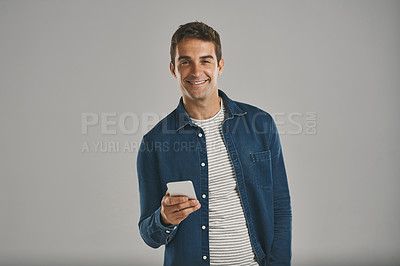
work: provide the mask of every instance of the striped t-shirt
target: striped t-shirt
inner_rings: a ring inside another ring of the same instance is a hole
[[[208,165],[209,191],[209,239],[210,265],[216,265],[220,266],[225,265],[247,265],[258,265],[250,242],[248,230],[236,182],[235,172],[223,139],[222,130],[222,123],[224,119],[225,109],[221,98],[221,110],[214,116],[205,120],[197,120],[192,118],[193,123],[202,128],[205,134],[207,151]]]

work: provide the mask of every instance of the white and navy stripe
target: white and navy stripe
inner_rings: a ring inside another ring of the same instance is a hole
[[[221,108],[219,112],[211,118],[204,120],[200,120],[192,119],[193,123],[201,127],[205,133],[208,162],[209,186],[209,239],[210,265],[216,265],[220,266],[225,265],[247,265],[258,265],[250,242],[248,230],[236,182],[234,169],[224,142],[222,132],[222,123],[224,119],[225,109],[221,98]]]

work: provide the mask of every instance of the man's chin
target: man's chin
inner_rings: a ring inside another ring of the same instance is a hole
[[[204,100],[211,96],[213,93],[214,89],[210,88],[206,86],[201,86],[203,87],[196,88],[188,87],[190,88],[185,87],[183,93],[193,100],[200,100],[198,101]],[[216,90],[217,92],[217,89]]]
[[[190,99],[195,100],[204,100],[206,98],[207,94],[205,89],[203,88],[185,88],[185,93]]]

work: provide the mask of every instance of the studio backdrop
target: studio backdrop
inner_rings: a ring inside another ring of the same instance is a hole
[[[292,200],[293,214],[293,266],[356,265],[384,266],[400,264],[400,211],[399,205],[400,143],[399,133],[400,65],[400,1],[327,0],[283,1],[152,1],[22,1],[0,0],[0,162],[0,265],[87,266],[163,265],[163,248],[153,249],[145,245],[138,232],[139,196],[136,169],[136,156],[142,136],[159,121],[177,106],[181,95],[177,82],[169,72],[169,50],[171,36],[179,25],[195,20],[207,23],[220,33],[225,67],[217,85],[233,99],[260,107],[274,117],[279,129]]]

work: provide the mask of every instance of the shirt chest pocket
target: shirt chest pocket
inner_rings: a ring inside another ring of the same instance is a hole
[[[270,191],[272,190],[272,184],[273,186],[272,178],[271,155],[270,149],[266,151],[264,151],[252,153],[250,155],[251,164],[252,178],[255,182],[257,188]]]

